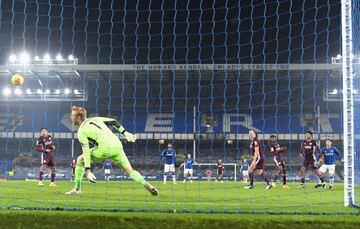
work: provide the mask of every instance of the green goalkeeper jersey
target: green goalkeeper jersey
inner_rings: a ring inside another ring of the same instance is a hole
[[[119,139],[111,130],[108,126],[112,126],[116,129],[123,134],[125,131],[124,127],[115,119],[103,117],[91,117],[93,118],[88,118],[83,121],[79,127],[78,132],[78,139],[81,145],[84,159],[84,164],[85,168],[90,168],[90,157],[91,159],[89,143],[90,143],[100,148],[110,148],[115,145],[120,145],[122,149],[122,145]]]

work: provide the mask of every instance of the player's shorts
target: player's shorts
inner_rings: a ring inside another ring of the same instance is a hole
[[[262,170],[260,169],[264,169],[264,159],[260,159],[257,163],[255,169]]]
[[[49,166],[47,167],[51,167],[55,166],[55,160],[54,156],[44,156],[42,160],[42,165]]]
[[[313,169],[315,170],[319,168],[315,165],[315,162],[313,158],[312,157],[310,158],[305,158],[304,162],[303,163],[303,167],[307,168],[309,166]]]
[[[324,164],[320,167],[319,171],[322,173],[326,173],[324,172],[329,171],[329,173],[335,173],[335,164],[328,165]]]
[[[124,169],[128,168],[131,166],[129,161],[123,149],[122,143],[118,142],[112,142],[114,143],[103,144],[99,144],[99,146],[98,147],[94,147],[90,149],[91,158],[91,162],[94,163],[99,163],[107,159],[110,159],[118,165],[119,165]]]
[[[248,176],[249,174],[247,170],[246,171],[242,171],[242,175],[244,176]]]
[[[189,175],[187,174],[193,175],[193,169],[186,169],[185,167],[184,172],[184,176]]]
[[[110,169],[104,169],[104,173],[107,174],[111,174],[111,173]]]
[[[175,171],[175,165],[173,164],[165,164],[164,167],[164,172],[167,173],[174,173]]]

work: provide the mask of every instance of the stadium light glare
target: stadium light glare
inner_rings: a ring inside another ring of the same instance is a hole
[[[12,54],[9,56],[10,63],[15,63],[17,59],[16,55]]]
[[[35,58],[35,61],[39,61],[40,59],[40,57],[39,56],[35,56],[34,60]]]
[[[79,95],[80,93],[78,89],[74,89],[74,93],[75,95]]]
[[[50,90],[48,89],[46,89],[45,92],[45,94],[50,94]]]
[[[227,144],[231,145],[232,143],[233,145],[233,140],[232,139],[228,139],[227,142]]]
[[[16,88],[14,91],[15,94],[18,95],[22,95],[23,93],[23,92],[20,88]]]
[[[339,59],[343,57],[339,54],[337,54],[336,58]]]
[[[43,60],[45,63],[49,63],[51,61],[51,57],[50,54],[46,53],[43,58]]]
[[[57,88],[54,92],[54,94],[60,94],[60,90],[58,89]]]
[[[63,58],[61,54],[59,52],[56,56],[56,60],[59,61],[63,60]]]
[[[338,94],[338,90],[337,89],[333,89],[333,91],[328,94],[334,95]]]
[[[26,90],[26,94],[32,94],[32,93],[31,89],[27,88]]]
[[[70,61],[73,61],[75,59],[73,55],[71,53],[68,57],[69,62]]]
[[[11,89],[7,87],[5,87],[2,91],[3,95],[5,96],[9,96],[11,93]]]
[[[70,94],[71,90],[69,88],[65,88],[64,93],[66,95]]]
[[[43,94],[43,91],[41,89],[37,89],[36,93],[37,91],[37,94],[41,95],[39,94]]]
[[[20,61],[22,64],[26,64],[29,63],[30,59],[29,54],[24,51],[25,52],[21,53],[20,57]]]

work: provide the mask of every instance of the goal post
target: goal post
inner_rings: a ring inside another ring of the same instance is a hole
[[[223,163],[224,167],[225,167],[225,171],[227,171],[227,168],[231,167],[229,168],[231,168],[231,170],[229,170],[234,172],[234,181],[237,181],[237,171],[238,165],[235,163]],[[199,165],[201,169],[203,165],[204,166],[208,166],[211,167],[211,170],[216,169],[217,163],[198,163],[198,165]]]
[[[354,91],[353,84],[354,75],[353,66],[353,46],[352,29],[353,25],[352,16],[352,1],[348,0],[341,0],[341,12],[342,34],[342,69],[343,99],[343,133],[344,155],[344,206],[355,205],[354,186],[354,149],[354,116],[353,95]]]

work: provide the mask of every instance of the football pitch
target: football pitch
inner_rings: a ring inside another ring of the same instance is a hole
[[[165,185],[159,180],[151,183],[159,189],[160,195],[156,197],[151,196],[141,185],[131,181],[100,181],[95,184],[84,182],[82,187],[83,195],[69,196],[63,194],[73,188],[73,183],[68,181],[57,181],[57,187],[49,187],[49,181],[42,187],[38,187],[36,181],[5,181],[0,183],[1,209],[20,209],[24,208],[35,209],[84,210],[119,211],[180,212],[242,213],[289,213],[320,214],[346,213],[353,214],[359,211],[354,208],[347,208],[343,206],[343,187],[341,183],[335,184],[335,190],[331,191],[327,188],[314,189],[314,183],[308,183],[306,189],[297,189],[298,183],[289,183],[290,189],[283,190],[280,184],[269,190],[265,190],[264,182],[255,182],[255,189],[251,190],[244,189],[245,184],[241,182],[227,182],[221,183],[201,181],[190,183],[183,183],[179,182],[174,186],[170,181]]]
[[[49,187],[49,181],[42,187],[38,187],[36,181],[2,181],[0,185],[0,228],[29,228],[30,224],[37,228],[75,228],[99,228],[229,228],[357,228],[360,223],[359,212],[357,208],[344,208],[343,203],[343,187],[341,183],[336,183],[334,192],[327,189],[315,189],[313,183],[308,183],[306,189],[297,189],[298,183],[289,183],[290,189],[282,190],[280,185],[270,190],[265,190],[264,182],[256,182],[254,190],[244,189],[245,184],[241,182],[228,182],[220,183],[201,181],[192,183],[164,184],[159,180],[152,183],[161,191],[159,196],[153,198],[142,186],[130,181],[99,181],[95,184],[84,182],[82,196],[66,196],[64,193],[73,187],[73,183],[68,181],[57,181],[57,188]]]

